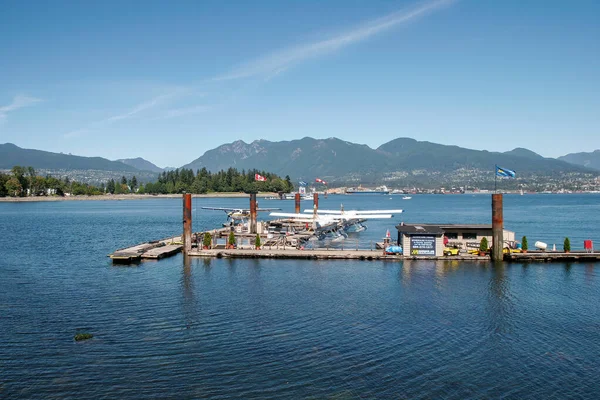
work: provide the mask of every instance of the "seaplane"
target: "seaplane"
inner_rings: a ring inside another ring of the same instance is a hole
[[[213,207],[201,207],[201,209],[209,210],[224,211],[227,215],[227,221],[222,225],[225,227],[234,226],[240,223],[245,224],[250,216],[250,209],[242,208]],[[268,212],[272,211],[281,210],[281,208],[257,208],[257,212]]]
[[[307,209],[302,213],[295,213],[273,212],[269,214],[270,216],[284,218],[303,223],[311,223],[315,229],[325,228],[327,227],[336,226],[346,233],[360,232],[366,229],[364,222],[369,219],[391,219],[395,213],[403,213],[402,209],[392,210],[344,210],[343,207],[339,210],[313,210]]]

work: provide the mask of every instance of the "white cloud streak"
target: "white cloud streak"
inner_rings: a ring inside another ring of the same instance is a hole
[[[205,105],[197,105],[195,106],[187,107],[176,109],[167,110],[163,118],[172,118],[189,115],[201,113],[208,111],[213,107]]]
[[[139,104],[129,111],[123,114],[113,116],[106,119],[101,122],[111,123],[130,118],[136,115],[145,111],[153,108],[165,102],[177,93],[170,93],[168,94],[160,95],[148,101]]]
[[[61,136],[65,139],[72,139],[84,136],[92,131],[118,122],[124,120],[135,117],[137,115],[166,103],[176,96],[181,94],[187,90],[181,89],[164,94],[155,97],[147,101],[141,103],[135,106],[127,112],[109,117],[102,120],[90,123],[86,127],[68,132]]]
[[[368,21],[345,32],[327,39],[290,48],[257,59],[232,70],[228,73],[209,79],[203,83],[237,80],[256,77],[268,80],[281,73],[289,68],[306,60],[329,54],[372,37],[401,25],[422,17],[460,0],[430,0],[374,20]],[[181,89],[173,92],[161,95],[139,104],[128,111],[92,123],[81,129],[74,130],[63,135],[64,138],[74,138],[83,136],[93,130],[127,119],[135,117],[152,109],[168,104],[175,97],[190,89]],[[209,105],[196,105],[166,110],[152,119],[167,119],[206,112],[214,108]],[[22,97],[18,102],[16,97],[13,104],[0,109],[0,123],[7,113],[15,107],[21,107],[39,101],[38,99]]]
[[[0,122],[6,120],[7,116],[10,112],[15,111],[19,109],[35,105],[35,104],[44,100],[38,98],[22,95],[18,95],[14,97],[12,102],[8,105],[0,107]]]
[[[298,46],[263,57],[235,69],[229,73],[212,79],[214,81],[220,81],[247,78],[262,75],[272,76],[292,66],[308,59],[329,54],[351,45],[359,42],[425,15],[436,11],[455,2],[457,0],[437,0],[419,4],[409,9],[405,9],[375,20],[370,21],[344,33],[325,40]]]

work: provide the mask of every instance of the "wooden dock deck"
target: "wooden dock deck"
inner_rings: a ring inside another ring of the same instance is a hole
[[[566,253],[564,252],[552,252],[530,251],[526,253],[510,253],[504,254],[504,261],[511,262],[596,262],[600,261],[600,252],[589,252],[579,251]]]
[[[120,249],[109,255],[113,262],[114,263],[118,263],[127,264],[139,261],[143,259],[158,259],[173,255],[174,254],[181,251],[182,247],[181,240],[181,236],[176,236],[161,240],[139,244],[131,247]]]
[[[191,256],[221,258],[263,258],[286,259],[309,259],[332,260],[401,260],[403,256],[391,255],[384,255],[382,251],[360,250],[345,250],[333,249],[327,250],[323,249],[315,250],[302,250],[291,248],[271,248],[273,249],[264,248],[259,250],[253,249],[212,249],[194,250],[188,255]]]
[[[159,259],[171,256],[181,251],[184,245],[178,244],[168,244],[170,245],[165,245],[161,247],[152,248],[141,255],[141,259]]]
[[[382,250],[322,249],[306,249],[302,250],[293,248],[263,248],[259,250],[248,248],[237,248],[235,249],[207,249],[199,250],[195,249],[188,255],[195,257],[230,258],[262,258],[285,259],[349,260],[389,260],[393,261],[414,260],[457,261],[489,262],[490,258],[486,256],[482,257],[474,255],[454,256],[407,256],[392,254],[384,254]]]

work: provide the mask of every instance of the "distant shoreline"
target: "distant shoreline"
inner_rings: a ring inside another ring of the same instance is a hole
[[[24,197],[0,197],[0,202],[42,202],[65,201],[98,201],[121,200],[139,200],[167,198],[182,198],[182,194],[159,194],[155,195],[145,194],[128,194],[112,195],[109,194],[103,195],[88,196],[84,195],[78,196],[46,196]],[[192,197],[197,198],[246,198],[250,195],[246,193],[232,192],[224,192],[222,193],[198,194],[192,194]],[[278,196],[277,193],[258,193],[257,197],[261,198],[274,196]]]

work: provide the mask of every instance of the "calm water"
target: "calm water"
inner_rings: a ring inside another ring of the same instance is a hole
[[[600,398],[600,278],[598,264],[538,264],[497,267],[479,263],[439,262],[326,262],[258,260],[185,260],[182,256],[132,267],[113,267],[106,255],[116,248],[171,235],[181,228],[181,200],[160,199],[143,201],[0,204],[0,398],[274,398],[356,399],[373,398],[477,398]],[[600,195],[527,195],[505,197],[505,227],[528,237],[530,243],[541,240],[560,248],[565,235],[571,238],[573,249],[582,248],[584,238],[600,244]],[[404,202],[400,197],[359,198],[355,196],[333,196],[321,200],[321,208],[387,208],[405,208],[407,212],[390,221],[371,222],[362,240],[378,240],[397,222],[490,223],[490,196],[422,196]],[[246,206],[247,199],[203,199],[194,201],[195,230],[206,229],[223,221],[224,214],[201,211],[198,206]],[[94,333],[94,340],[75,343],[72,336],[81,331]],[[282,206],[289,212],[294,202],[263,201],[260,206]]]

